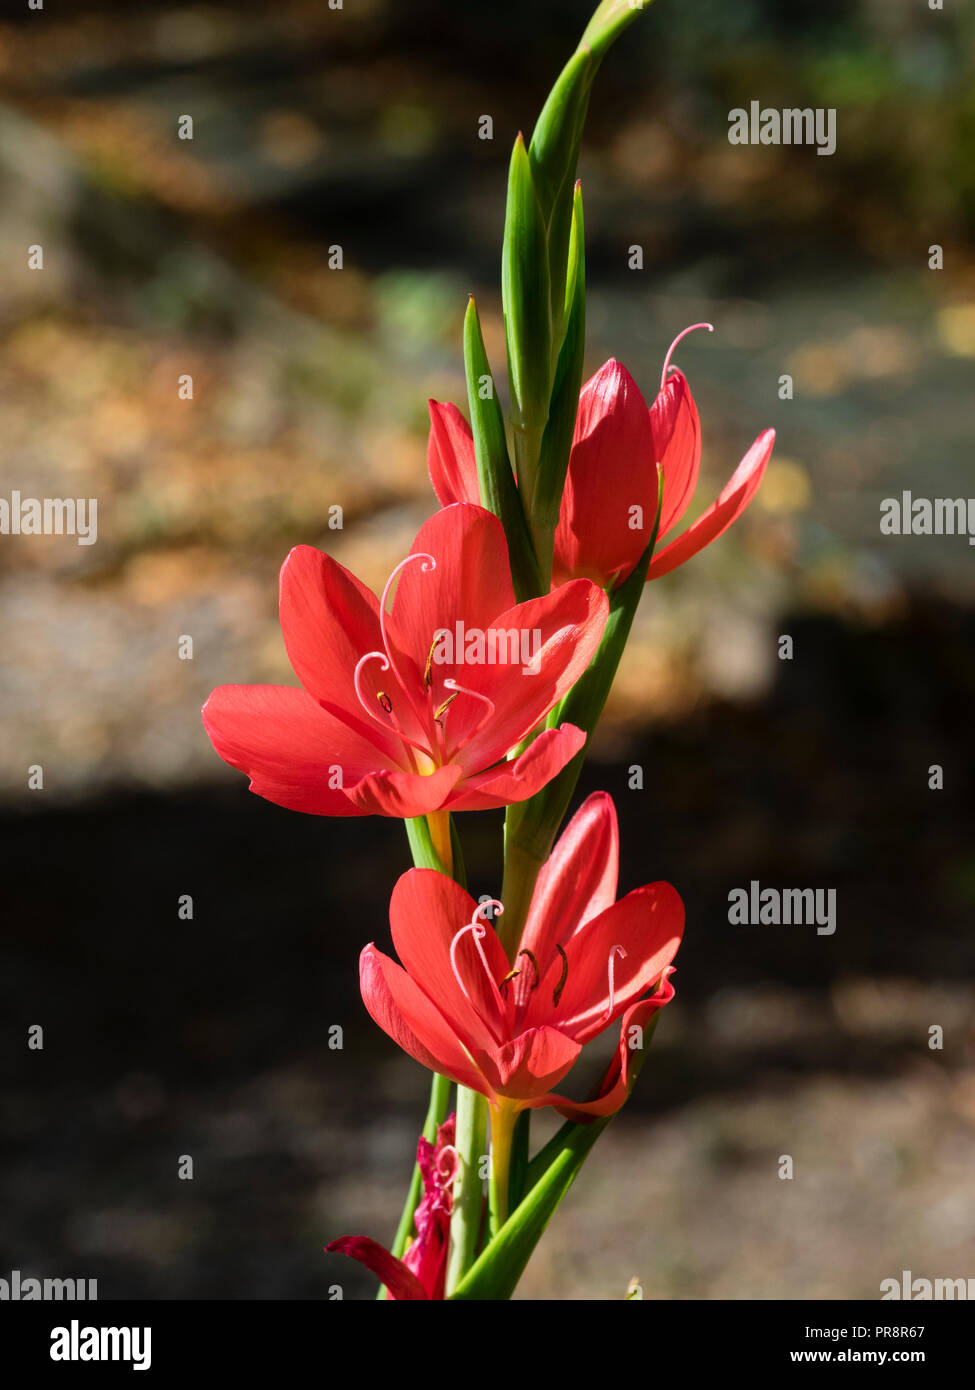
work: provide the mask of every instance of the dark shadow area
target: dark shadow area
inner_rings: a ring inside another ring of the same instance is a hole
[[[133,793],[43,814],[6,810],[0,824],[8,864],[2,987],[5,1153],[0,1264],[98,1276],[104,1296],[322,1296],[325,1277],[317,1251],[343,1221],[339,1189],[360,1164],[389,1166],[391,1183],[401,1182],[425,1088],[424,1076],[369,1021],[354,988],[356,954],[365,940],[389,941],[385,913],[390,882],[410,862],[400,826],[385,820],[329,821],[287,813],[248,795],[240,783],[165,797]],[[659,1116],[702,1097],[788,1087],[805,1072],[869,1078],[895,1075],[917,1047],[899,1035],[854,1037],[827,1019],[805,1035],[768,1045],[713,1036],[714,1009],[739,990],[785,988],[813,1006],[844,978],[959,983],[975,977],[975,939],[963,928],[975,888],[972,787],[973,615],[942,605],[920,604],[891,626],[859,631],[829,619],[786,622],[797,651],[764,704],[703,707],[679,725],[656,728],[635,744],[631,762],[646,768],[646,790],[627,791],[628,767],[590,763],[581,792],[602,786],[613,792],[621,816],[623,890],[657,876],[673,876],[687,903],[688,927],[677,976],[683,1038],[669,1045],[665,1026],[630,1108]],[[828,938],[805,926],[730,926],[727,893],[755,878],[764,885],[836,888],[838,930]],[[486,890],[501,820],[493,815],[462,820],[473,888]],[[928,790],[928,766],[944,764],[945,790]],[[42,1024],[44,1051],[27,1051],[26,1029]],[[175,1178],[183,1154],[194,1156],[193,1183]],[[329,1027],[344,1028],[343,1051],[329,1050]],[[182,893],[193,896],[193,920],[177,917]],[[350,1270],[349,1290],[367,1288]]]

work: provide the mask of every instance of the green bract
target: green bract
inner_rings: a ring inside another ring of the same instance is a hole
[[[468,398],[481,504],[493,512],[501,521],[507,537],[514,587],[519,603],[542,592],[543,588],[522,505],[515,482],[507,447],[503,417],[484,345],[475,300],[471,296],[464,321],[464,351]]]
[[[549,592],[554,540],[577,416],[585,345],[585,266],[583,202],[575,174],[592,84],[605,53],[624,28],[646,8],[650,0],[603,0],[545,103],[528,146],[519,133],[510,162],[502,260],[502,295],[509,376],[511,452],[473,296],[464,319],[464,353],[468,400],[481,503],[499,518],[507,536],[514,586],[519,600]],[[508,1196],[514,1209],[475,1260],[480,1221],[480,1183],[466,1182],[452,1221],[448,1297],[459,1300],[509,1298],[547,1224],[609,1119],[565,1124],[534,1159],[528,1159],[528,1112],[516,1125]],[[508,807],[505,829],[504,915],[498,931],[510,954],[517,943],[539,869],[547,857],[577,781],[584,750],[552,782],[528,802]],[[633,620],[656,539],[656,528],[643,558],[630,577],[610,595],[610,613],[600,648],[585,673],[550,717],[549,726],[568,721],[590,734],[598,722]],[[458,1087],[457,1150],[468,1174],[475,1174],[484,1138],[485,1105],[481,1096]],[[415,864],[464,878],[456,831],[451,825],[452,866],[443,864],[426,819],[406,822]],[[447,1108],[445,1080],[435,1076],[424,1134],[431,1137]],[[420,1189],[417,1169],[393,1251],[400,1254],[407,1242]]]

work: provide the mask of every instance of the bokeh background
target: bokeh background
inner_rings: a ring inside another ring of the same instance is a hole
[[[497,283],[507,155],[585,26],[589,0],[364,0],[184,5],[82,0],[0,23],[0,424],[3,495],[98,497],[99,542],[84,548],[68,537],[0,537],[0,844],[2,852],[0,1272],[99,1278],[100,1296],[251,1298],[369,1296],[369,1279],[321,1246],[343,1232],[391,1236],[428,1090],[426,1076],[371,1025],[357,996],[356,957],[364,940],[387,941],[387,892],[409,857],[397,822],[306,819],[259,801],[211,752],[197,711],[215,683],[291,679],[276,621],[276,571],[292,544],[317,543],[378,587],[434,504],[425,475],[426,397],[463,399],[459,329],[468,291],[476,291],[495,367],[504,359]],[[676,354],[694,387],[704,426],[703,508],[762,427],[778,428],[778,451],[755,505],[731,536],[649,591],[582,786],[612,791],[622,816],[623,887],[666,876],[686,898],[689,925],[670,1006],[632,1103],[604,1136],[524,1277],[521,1297],[620,1298],[633,1275],[654,1298],[876,1297],[885,1276],[975,1277],[975,844],[972,800],[975,554],[963,537],[881,537],[878,504],[887,495],[970,495],[975,334],[975,14],[960,4],[933,13],[919,0],[659,0],[611,52],[597,84],[582,158],[590,268],[590,367],[617,354],[652,395],[667,344],[689,321],[714,321]],[[837,152],[728,144],[728,110],[750,103],[838,108]],[[749,883],[836,888],[839,929],[728,926],[727,893]],[[500,816],[463,821],[470,871],[478,891],[497,891]],[[44,245],[44,272],[27,270],[26,247]],[[28,1025],[44,1025],[44,1051],[26,1050]],[[177,400],[176,380],[191,372],[196,399]],[[179,115],[194,116],[193,142],[175,138]],[[44,790],[27,790],[27,766],[40,763]],[[194,1156],[194,1181],[177,1180],[181,1154]],[[495,140],[476,139],[480,115],[493,116]],[[793,1155],[795,1180],[778,1179],[779,1155]],[[645,270],[628,269],[630,245],[644,246]],[[794,376],[795,400],[778,399],[781,374]],[[794,660],[776,658],[782,633],[794,637]],[[180,635],[194,637],[194,660],[177,659]],[[193,921],[177,919],[182,893],[194,896]],[[927,268],[931,244],[944,246],[944,270]],[[344,531],[328,531],[331,505],[344,507]],[[328,1050],[330,1025],[344,1027],[344,1050]],[[645,768],[645,790],[628,789],[631,765]]]

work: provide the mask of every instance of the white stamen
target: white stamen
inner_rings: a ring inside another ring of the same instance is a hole
[[[495,702],[479,692],[462,686],[452,678],[446,678],[443,683],[445,687],[458,693],[468,695],[485,703],[488,707],[487,711],[475,725],[473,729],[451,750],[451,759],[477,736],[493,716],[496,708]]]
[[[665,385],[670,368],[672,355],[676,347],[688,334],[699,329],[705,328],[710,332],[714,331],[713,324],[702,322],[686,327],[674,340],[669,349],[664,362],[661,378],[661,390]]]
[[[615,1003],[615,959],[618,954],[621,959],[626,959],[627,953],[622,945],[616,944],[611,949],[608,960],[608,1006],[604,1016],[607,1019],[611,1017],[614,1011]]]
[[[456,958],[457,947],[463,936],[468,932],[472,933],[476,948],[486,975],[493,989],[499,1005],[503,1010],[504,1004],[500,992],[491,972],[481,941],[489,929],[477,919],[486,911],[493,908],[499,916],[504,912],[503,906],[498,900],[490,899],[478,904],[475,909],[471,921],[458,931],[451,942],[450,953],[451,966],[455,977],[466,998],[473,1004],[473,1000],[468,990],[458,966]]]

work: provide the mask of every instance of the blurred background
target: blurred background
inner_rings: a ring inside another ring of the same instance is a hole
[[[2,854],[0,1273],[98,1278],[100,1297],[255,1298],[369,1296],[370,1279],[320,1247],[345,1232],[389,1240],[400,1210],[428,1081],[370,1022],[358,998],[356,959],[365,940],[388,943],[387,894],[409,857],[398,822],[306,818],[258,801],[210,749],[198,709],[216,683],[292,680],[276,621],[276,572],[292,544],[319,544],[378,588],[434,505],[425,472],[426,398],[464,400],[459,330],[468,292],[476,291],[496,372],[503,374],[499,263],[507,157],[585,27],[590,0],[357,0],[183,5],[81,0],[0,23],[0,495],[98,498],[98,544],[57,537],[0,536],[0,842]],[[648,592],[581,790],[609,789],[622,820],[622,889],[662,876],[679,887],[689,915],[676,986],[633,1100],[601,1141],[527,1271],[522,1298],[620,1298],[635,1275],[649,1298],[876,1298],[886,1276],[975,1277],[975,844],[972,797],[975,567],[965,537],[881,537],[880,502],[887,496],[968,497],[971,483],[975,325],[975,13],[905,0],[658,0],[613,49],[597,82],[581,162],[589,243],[589,367],[618,355],[652,397],[669,341],[691,321],[714,322],[677,351],[702,413],[705,461],[695,511],[710,503],[760,428],[778,429],[777,452],[756,502],[732,534]],[[728,111],[750,103],[837,108],[837,152],[728,144]],[[838,929],[729,926],[728,892],[750,883],[837,889]],[[497,892],[500,814],[462,821],[472,887]],[[31,1024],[44,1025],[44,1051],[26,1049]],[[43,272],[26,268],[30,245],[44,245]],[[44,790],[27,789],[28,766],[44,767]],[[193,375],[194,400],[176,398],[181,374]],[[794,660],[777,659],[779,635],[794,638]],[[795,1180],[778,1179],[781,1154],[794,1157]],[[944,790],[928,789],[930,765],[944,766]],[[193,895],[193,920],[177,918],[179,895]],[[193,1181],[176,1178],[182,1154],[194,1157]],[[944,270],[928,269],[930,245],[944,247]]]

